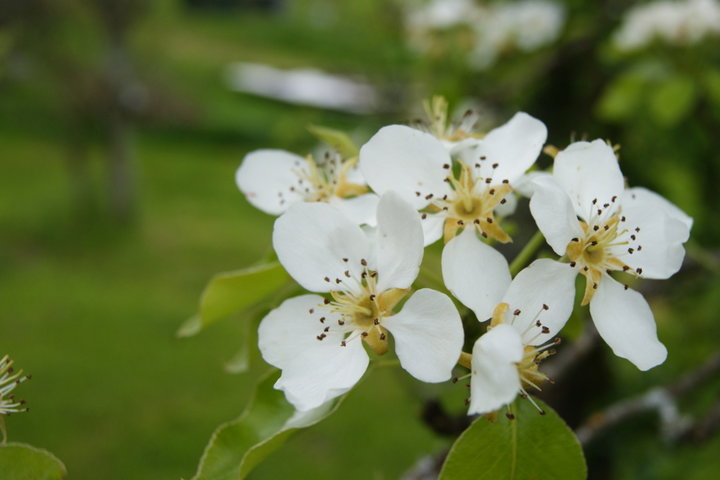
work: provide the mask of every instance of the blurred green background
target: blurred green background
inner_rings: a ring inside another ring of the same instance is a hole
[[[249,373],[230,376],[222,368],[240,346],[243,326],[239,318],[222,322],[190,340],[174,337],[181,322],[194,313],[204,284],[215,273],[251,265],[268,252],[273,218],[251,208],[236,188],[232,177],[244,154],[257,147],[281,148],[305,154],[316,146],[306,127],[311,123],[347,130],[362,142],[383,124],[408,120],[421,98],[440,92],[452,102],[476,98],[496,125],[520,108],[542,119],[549,127],[549,142],[562,148],[574,138],[608,138],[621,145],[621,163],[630,183],[659,191],[696,218],[686,268],[672,280],[641,285],[655,310],[660,336],[670,351],[667,363],[643,375],[602,346],[594,365],[583,365],[579,374],[591,380],[581,391],[570,391],[568,421],[575,422],[609,402],[668,382],[700,363],[720,345],[719,223],[716,211],[720,201],[720,49],[716,38],[685,47],[653,45],[639,53],[622,55],[607,40],[620,21],[626,2],[566,1],[567,22],[558,41],[535,52],[509,52],[487,71],[469,69],[451,31],[433,55],[419,55],[407,46],[401,20],[407,2],[293,0],[279,1],[1,0],[0,13],[0,354],[9,353],[34,379],[17,391],[28,402],[32,412],[8,418],[9,438],[51,450],[66,463],[71,479],[149,479],[190,477],[214,427],[242,412],[257,376],[267,368],[257,361]],[[425,403],[442,389],[419,384],[397,370],[386,369],[363,382],[334,417],[294,438],[253,473],[251,478],[394,479],[422,457],[449,444],[417,419]],[[654,417],[648,414],[607,434],[589,449],[592,478],[713,478],[720,469],[717,438],[701,444],[666,445],[657,435]],[[313,66],[376,84],[382,101],[376,113],[360,115],[298,105],[231,91],[223,79],[227,64],[238,60],[288,68]],[[719,395],[720,383],[716,380],[680,404],[689,412],[704,413]],[[464,386],[442,394],[448,411],[463,412]]]

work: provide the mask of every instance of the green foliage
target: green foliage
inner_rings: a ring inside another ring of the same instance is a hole
[[[344,397],[337,398],[315,409],[305,412],[295,412],[292,406],[286,401],[283,393],[272,388],[279,377],[279,372],[275,372],[262,380],[258,385],[253,399],[240,417],[222,425],[214,432],[201,459],[197,472],[192,480],[237,480],[244,479],[254,467],[285,443],[288,438],[299,429],[306,428],[319,422],[336,411]]]
[[[654,89],[649,92],[649,106],[650,113],[658,124],[662,126],[668,127],[676,125],[685,118],[690,112],[694,104],[696,97],[696,90],[694,81],[690,78],[680,75],[674,75],[663,79]]]
[[[488,480],[501,478],[510,480],[541,479],[577,480],[586,478],[587,470],[582,450],[575,436],[562,419],[551,409],[540,401],[536,400],[547,414],[541,416],[529,401],[520,400],[514,404],[515,418],[511,420],[502,414],[494,423],[481,416],[460,436],[451,449],[440,474],[440,480]]]
[[[9,443],[0,445],[0,472],[2,480],[55,480],[64,478],[67,472],[65,467],[61,461],[48,451],[24,444],[18,443]]]
[[[307,129],[319,139],[335,149],[345,158],[353,158],[359,156],[359,150],[357,146],[349,136],[345,132],[325,127],[315,125],[311,125]]]
[[[176,334],[182,337],[194,335],[204,328],[230,315],[252,307],[261,310],[263,306],[270,304],[275,298],[272,294],[288,283],[288,276],[278,262],[274,262],[235,271],[223,273],[214,276],[204,290],[201,297],[199,313],[183,323]]]

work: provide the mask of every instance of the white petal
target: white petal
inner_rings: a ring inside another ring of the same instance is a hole
[[[665,361],[667,354],[665,346],[658,340],[654,318],[649,306],[641,294],[631,289],[627,289],[609,276],[604,275],[590,303],[590,312],[596,327],[600,335],[612,349],[615,355],[627,359],[634,364],[641,370],[647,370]]]
[[[512,324],[522,336],[523,344],[530,345],[540,345],[550,340],[562,329],[572,313],[575,294],[575,279],[578,272],[567,264],[548,259],[538,259],[529,266],[521,271],[513,280],[502,301],[508,303],[512,312],[520,309],[520,315],[512,315]],[[542,327],[547,327],[548,333],[541,333]],[[538,320],[541,325],[537,325]],[[548,307],[547,311],[544,306]]]
[[[369,185],[376,193],[381,194],[392,190],[397,192],[417,210],[427,206],[430,201],[424,197],[430,194],[441,197],[451,191],[445,180],[449,171],[442,167],[451,163],[450,157],[444,146],[432,135],[402,125],[393,125],[382,128],[360,150],[360,168]]]
[[[530,202],[530,210],[540,230],[548,243],[558,255],[564,255],[568,244],[573,237],[582,237],[583,233],[577,218],[575,210],[566,192],[550,175],[537,176],[533,181],[533,192]]]
[[[462,233],[454,238],[444,247],[442,255],[442,272],[445,285],[456,298],[467,307],[473,310],[480,321],[488,319],[510,284],[511,278],[508,265],[503,255],[480,240],[473,229],[465,229]]]
[[[462,161],[472,166],[479,163],[480,169],[475,172],[484,178],[492,178],[492,184],[497,184],[506,179],[512,184],[535,162],[547,137],[547,129],[541,121],[523,112],[518,112],[505,124],[491,131],[478,143],[476,148],[464,148],[459,155]],[[491,167],[497,163],[497,168]]]
[[[534,191],[535,186],[534,181],[539,178],[544,177],[552,177],[552,174],[544,171],[533,171],[525,174],[520,177],[514,182],[513,187],[515,192],[523,197],[530,198]]]
[[[523,347],[520,336],[514,328],[507,324],[500,324],[479,338],[475,343],[472,353],[471,397],[468,414],[480,414],[493,411],[510,402],[515,398],[521,386],[519,375],[516,364],[523,358]]]
[[[424,241],[425,246],[432,244],[441,238],[443,234],[444,223],[447,217],[447,216],[442,213],[438,213],[436,214],[426,214],[425,218],[421,218],[421,224],[423,229]]]
[[[359,225],[365,224],[373,226],[376,224],[376,214],[379,198],[376,194],[369,193],[350,198],[346,198],[332,197],[330,203],[344,213],[350,220]]]
[[[555,178],[570,197],[576,212],[581,218],[588,220],[597,209],[606,203],[611,206],[605,212],[614,212],[622,196],[624,185],[624,180],[612,147],[601,140],[596,140],[592,142],[577,142],[572,144],[555,157],[553,174]],[[612,197],[617,197],[616,202],[612,202]],[[593,206],[594,199],[598,202]]]
[[[511,192],[505,198],[506,202],[498,205],[494,210],[495,215],[502,217],[510,216],[516,211],[518,203],[518,196]]]
[[[627,220],[622,224],[628,231],[624,238],[629,243],[615,249],[616,256],[634,269],[642,268],[642,276],[647,278],[662,279],[670,277],[681,268],[685,252],[682,244],[688,240],[692,219],[662,197],[646,189],[635,188],[626,191],[622,205],[622,214]],[[634,253],[630,255],[630,247]],[[634,239],[629,235],[634,235]]]
[[[370,259],[370,243],[364,232],[335,207],[324,203],[298,203],[289,208],[287,212],[276,220],[273,233],[273,245],[280,262],[292,277],[307,290],[318,292],[326,292],[332,290],[355,291],[362,270],[361,259]],[[345,275],[345,271],[349,272],[353,279]]]
[[[278,215],[282,213],[292,204],[304,200],[297,187],[299,178],[294,171],[300,171],[305,167],[306,160],[300,156],[281,150],[264,149],[253,151],[246,155],[235,176],[237,185],[253,206],[269,214]],[[291,186],[295,190],[290,190]]]
[[[328,400],[347,392],[360,379],[367,367],[369,360],[360,340],[348,342],[346,348],[339,345],[344,336],[344,332],[330,330],[322,341],[316,338],[322,332],[325,325],[335,325],[340,316],[322,305],[323,301],[322,297],[315,295],[304,295],[286,300],[276,309],[271,311],[261,322],[258,332],[258,345],[264,359],[273,366],[282,369],[282,374],[274,388],[284,391],[288,400],[296,409],[304,411],[320,406]],[[326,316],[325,324],[319,321],[320,316]],[[314,310],[313,314],[309,313],[310,309]]]
[[[441,382],[450,379],[453,369],[459,358],[464,338],[461,319],[453,303],[446,295],[431,289],[420,289],[412,295],[398,314],[382,319],[382,325],[390,331],[394,337],[396,352],[403,368],[419,380],[432,383]]]
[[[396,193],[391,191],[382,196],[379,203],[377,213],[377,227],[375,250],[376,267],[378,272],[378,282],[377,287],[379,292],[392,288],[408,288],[417,277],[424,250],[424,240],[420,217],[415,209]]]

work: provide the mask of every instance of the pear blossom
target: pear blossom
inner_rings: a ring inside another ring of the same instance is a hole
[[[487,7],[479,17],[479,21],[473,25],[476,37],[474,48],[470,55],[471,62],[477,69],[485,69],[494,64],[499,56],[512,49],[528,52],[535,50],[556,40],[560,34],[565,23],[565,10],[561,4],[543,0],[524,0],[524,1],[501,3]]]
[[[321,163],[309,156],[305,158],[287,151],[272,149],[260,149],[247,154],[243,162],[236,172],[236,184],[253,206],[271,215],[280,215],[296,202],[325,202],[334,205],[358,224],[375,224],[374,216],[378,198],[375,194],[370,193],[356,165],[357,159],[344,159],[338,154],[327,154]]]
[[[685,45],[696,44],[706,37],[720,34],[720,3],[716,0],[686,0],[684,1],[658,1],[635,6],[626,12],[621,25],[614,35],[614,43],[619,50],[626,51],[633,51],[644,47],[656,40],[672,45]]]
[[[0,361],[0,415],[8,415],[12,413],[23,412],[28,410],[24,405],[24,400],[16,400],[12,392],[16,386],[28,380],[30,376],[24,376],[22,370],[15,372],[12,367],[14,363],[7,354]]]
[[[658,339],[652,312],[641,294],[623,285],[610,275],[614,270],[649,279],[666,279],[680,269],[684,256],[683,243],[688,239],[693,220],[675,206],[657,194],[643,188],[626,188],[613,148],[601,140],[590,142],[575,142],[556,156],[552,175],[537,175],[533,181],[534,192],[530,202],[531,212],[539,228],[554,251],[568,261],[565,265],[574,274],[579,273],[585,277],[586,284],[582,305],[589,304],[591,316],[599,333],[617,355],[630,361],[643,371],[664,362],[668,351]]]
[[[489,330],[474,343],[469,367],[471,369],[469,414],[487,413],[511,402],[519,394],[527,396],[526,388],[540,389],[540,383],[548,378],[537,369],[540,361],[554,352],[550,349],[558,342],[552,339],[566,323],[573,309],[574,275],[563,265],[548,259],[539,259],[523,270],[512,281],[506,260],[500,253],[478,239],[474,232],[467,230],[448,243],[443,252],[442,266],[444,283],[458,300],[472,310],[480,321],[490,320]]]
[[[325,295],[308,294],[288,299],[264,318],[259,328],[259,348],[266,361],[282,370],[282,375],[275,385],[299,411],[310,410],[349,390],[362,376],[370,361],[362,343],[379,355],[388,350],[388,334],[393,334],[396,353],[403,368],[418,379],[427,382],[447,381],[461,352],[463,333],[460,317],[449,297],[432,289],[421,289],[408,297],[400,312],[394,313],[395,306],[410,294],[410,288],[418,273],[423,254],[423,237],[419,218],[412,208],[392,191],[382,196],[377,207],[377,229],[363,230],[332,205],[321,203],[300,203],[292,206],[275,223],[273,243],[280,262],[294,279],[307,290]]]
[[[376,133],[360,150],[360,170],[372,189],[380,194],[390,191],[395,191],[421,213],[426,246],[443,236],[446,242],[453,238],[459,230],[469,227],[483,235],[505,243],[511,240],[495,219],[495,208],[508,202],[505,197],[513,190],[513,185],[536,160],[546,139],[547,129],[543,123],[527,114],[521,112],[516,114],[505,124],[491,131],[480,140],[465,146],[456,153],[457,168],[453,168],[452,152],[434,135],[401,125],[386,126]]]

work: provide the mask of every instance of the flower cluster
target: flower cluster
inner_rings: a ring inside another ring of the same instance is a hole
[[[627,12],[619,29],[615,34],[614,43],[621,50],[627,51],[636,50],[644,47],[656,40],[672,45],[687,45],[696,44],[707,36],[720,34],[720,3],[716,0],[683,0],[673,1],[663,0],[636,6]]]
[[[432,33],[457,27],[468,28],[471,35],[469,61],[475,68],[484,69],[494,64],[497,58],[510,51],[531,52],[553,42],[559,37],[565,22],[565,12],[562,5],[545,0],[526,0],[510,2],[478,4],[470,0],[433,0],[422,8],[408,11],[406,22],[411,42],[418,50],[425,51],[432,49]]]
[[[434,99],[428,123],[383,126],[352,159],[330,154],[323,163],[274,149],[250,152],[237,173],[237,183],[250,202],[269,213],[277,214],[272,243],[282,266],[309,294],[287,299],[263,319],[259,328],[259,348],[265,360],[283,372],[275,385],[299,411],[308,411],[348,391],[359,381],[372,359],[393,349],[403,369],[424,383],[449,381],[457,364],[470,370],[470,414],[492,412],[548,379],[538,368],[541,361],[554,353],[557,337],[575,308],[576,277],[585,279],[581,305],[587,305],[598,332],[615,353],[645,371],[665,361],[667,350],[658,339],[652,313],[643,296],[625,283],[632,278],[664,279],[674,274],[681,266],[692,220],[674,205],[646,188],[627,188],[614,149],[602,140],[575,142],[555,154],[551,171],[531,171],[544,146],[548,132],[543,122],[521,111],[490,132],[475,131],[472,114],[449,126],[445,102]],[[513,276],[507,260],[493,245],[512,242],[505,220],[513,211],[508,200],[519,194],[529,197],[530,212],[556,258],[538,258]],[[421,269],[425,247],[442,240],[441,281],[432,288],[412,289]],[[458,307],[485,325],[485,333],[476,339],[466,339]],[[472,352],[461,351],[466,341],[473,345]]]

